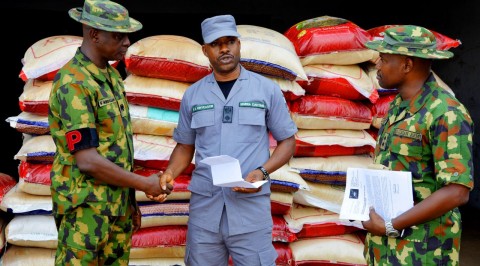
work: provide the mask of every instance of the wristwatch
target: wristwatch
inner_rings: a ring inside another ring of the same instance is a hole
[[[400,232],[393,227],[391,220],[387,221],[385,221],[386,235],[386,236],[394,238],[396,238],[400,236]]]
[[[262,166],[257,167],[256,169],[260,170],[263,174],[263,180],[268,180],[270,177],[268,171]]]

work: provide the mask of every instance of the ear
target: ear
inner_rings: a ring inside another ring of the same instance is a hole
[[[205,56],[208,57],[206,51],[206,44],[203,44],[202,47],[202,51]]]
[[[90,28],[88,32],[89,36],[93,41],[94,42],[98,42],[98,36],[99,32],[98,30],[94,28]]]
[[[405,59],[404,64],[404,72],[407,73],[411,71],[412,71],[414,65],[414,61],[412,57],[407,56]]]

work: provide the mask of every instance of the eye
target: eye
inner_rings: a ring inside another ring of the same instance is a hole
[[[125,38],[126,34],[124,33],[114,33],[114,36],[113,36],[115,40],[120,41],[124,38]]]

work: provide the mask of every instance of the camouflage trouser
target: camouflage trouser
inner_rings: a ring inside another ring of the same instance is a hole
[[[83,206],[75,209],[70,213],[57,217],[58,237],[58,244],[55,261],[55,265],[128,265],[131,245],[132,229],[131,208],[127,208],[127,212],[125,216],[109,216],[101,215],[95,208],[87,206]]]

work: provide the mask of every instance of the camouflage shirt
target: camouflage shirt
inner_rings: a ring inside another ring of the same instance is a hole
[[[382,123],[377,141],[375,163],[382,164],[388,167],[392,170],[412,172],[414,201],[417,203],[423,200],[442,187],[454,182],[473,189],[473,169],[472,152],[473,122],[468,112],[460,102],[445,90],[439,87],[434,77],[430,75],[420,92],[410,101],[403,101],[399,94],[391,103],[388,114]],[[456,208],[433,220],[405,229],[403,237],[395,238],[367,235],[365,250],[366,258],[369,264],[384,265],[457,265],[459,258],[461,227],[460,211]]]
[[[68,132],[75,130],[92,130],[95,141],[83,148],[95,147],[100,155],[128,171],[132,171],[133,159],[133,153],[132,130],[127,100],[125,96],[123,81],[117,70],[109,65],[105,74],[78,49],[74,57],[64,66],[59,70],[54,80],[49,101],[49,113],[48,117],[51,134],[56,145],[56,152],[51,173],[51,189],[54,214],[64,214],[73,208],[86,203],[98,209],[103,215],[125,215],[130,189],[109,185],[101,182],[93,177],[81,172],[76,164],[75,158],[70,152],[67,141]]]

